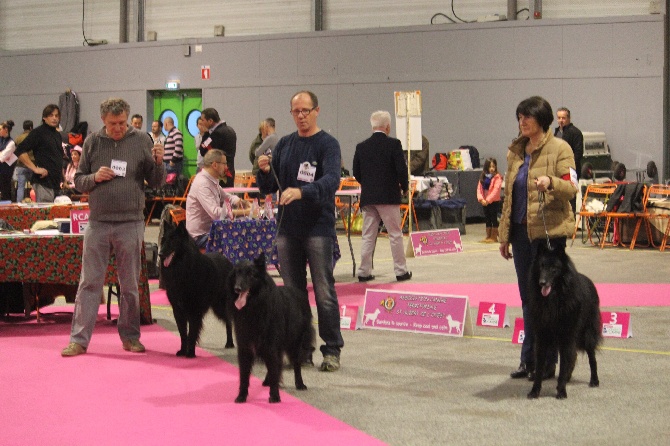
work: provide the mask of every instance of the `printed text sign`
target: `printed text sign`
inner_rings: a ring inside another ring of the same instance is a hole
[[[489,302],[480,302],[477,318],[477,325],[480,326],[496,327],[498,328],[509,327],[509,322],[506,310],[506,304]]]
[[[363,319],[363,327],[368,328],[417,332],[457,336],[463,336],[465,329],[469,327],[466,323],[466,314],[468,307],[468,296],[423,294],[398,291],[378,290],[367,289]]]
[[[516,318],[515,321],[512,339],[512,344],[522,344],[525,336],[524,327],[524,323],[523,318]]]
[[[601,312],[602,332],[603,337],[622,338],[629,338],[633,336],[630,317],[630,313],[626,312]]]
[[[90,209],[72,209],[70,212],[70,232],[73,234],[83,234],[88,223],[89,217]]]
[[[459,230],[457,228],[440,230],[415,232],[410,235],[415,257],[433,255],[462,252],[463,248]]]

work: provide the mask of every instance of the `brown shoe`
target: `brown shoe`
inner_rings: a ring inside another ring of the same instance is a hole
[[[122,342],[122,346],[124,350],[132,352],[137,353],[145,352],[145,348],[143,344],[137,339],[127,339]]]
[[[87,349],[81,345],[74,342],[70,342],[68,346],[64,349],[61,352],[61,356],[66,357],[76,356],[82,354],[86,353]]]

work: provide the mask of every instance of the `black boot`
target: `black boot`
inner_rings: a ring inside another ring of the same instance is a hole
[[[517,370],[514,371],[510,373],[510,377],[513,379],[528,378],[533,370],[533,367],[530,366],[523,362],[521,362]]]

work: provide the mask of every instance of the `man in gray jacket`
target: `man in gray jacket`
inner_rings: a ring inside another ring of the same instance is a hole
[[[118,329],[123,349],[132,352],[142,352],[146,349],[140,342],[140,316],[138,283],[141,265],[141,254],[144,238],[143,210],[145,206],[144,180],[153,188],[160,188],[164,183],[166,174],[163,162],[163,147],[159,145],[154,146],[148,134],[127,125],[130,108],[127,102],[119,98],[110,98],[101,104],[100,111],[104,127],[98,132],[92,134],[85,140],[81,160],[75,176],[76,189],[89,194],[90,217],[85,231],[81,278],[76,298],[69,345],[61,352],[62,356],[75,356],[86,352],[95,324],[111,249],[115,254],[120,289]]]

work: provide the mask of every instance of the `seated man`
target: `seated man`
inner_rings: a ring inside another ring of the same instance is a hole
[[[235,216],[248,215],[250,208],[250,203],[235,195],[227,193],[219,184],[219,179],[226,179],[227,163],[226,158],[223,152],[217,149],[212,149],[205,154],[203,161],[203,168],[196,176],[192,183],[186,202],[186,229],[199,248],[204,248],[206,245],[212,221],[229,219]],[[234,216],[230,216],[226,202],[229,202]]]

